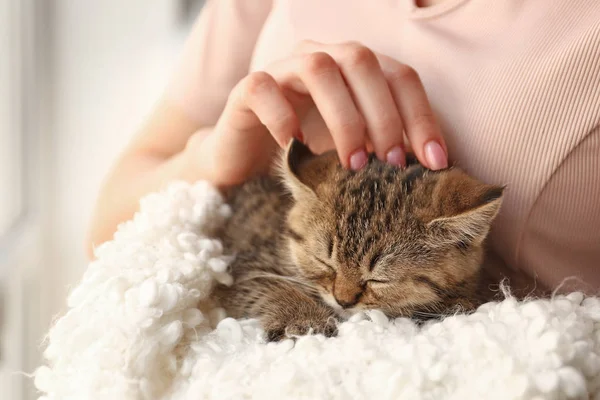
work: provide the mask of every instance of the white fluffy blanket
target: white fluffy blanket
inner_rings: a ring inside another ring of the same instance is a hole
[[[407,319],[389,320],[379,312],[358,316],[341,325],[338,338],[308,336],[275,344],[264,344],[258,323],[224,318],[218,310],[197,308],[209,294],[215,281],[228,282],[226,270],[230,257],[211,233],[231,212],[217,192],[206,183],[175,184],[166,191],[146,197],[133,221],[123,224],[113,240],[97,249],[97,260],[90,264],[83,278],[67,300],[69,309],[50,330],[44,356],[47,363],[35,372],[35,383],[43,399],[380,399],[600,399],[600,299],[576,293],[547,300],[518,302],[510,297],[499,303],[487,303],[471,316],[456,315],[420,328]],[[210,325],[220,320],[215,330]]]

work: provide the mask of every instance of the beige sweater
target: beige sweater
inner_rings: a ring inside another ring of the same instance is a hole
[[[169,95],[202,124],[214,125],[233,86],[249,72],[288,55],[298,40],[311,39],[323,42],[357,41],[412,66],[419,72],[443,129],[452,161],[484,181],[508,185],[506,200],[491,235],[492,248],[510,269],[523,271],[549,286],[555,286],[568,276],[581,277],[579,287],[591,292],[600,289],[600,0],[447,0],[431,7],[417,8],[414,0],[217,0],[208,2],[184,50],[181,64],[168,89]]]

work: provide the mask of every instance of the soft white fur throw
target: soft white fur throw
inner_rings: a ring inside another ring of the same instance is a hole
[[[202,182],[192,185],[177,183],[162,193],[150,195],[141,202],[141,210],[132,221],[122,225],[112,241],[96,249],[97,260],[90,264],[83,278],[68,299],[68,312],[50,329],[45,357],[48,364],[37,369],[34,380],[44,399],[194,399],[588,399],[600,399],[600,299],[576,293],[547,300],[519,302],[510,297],[499,303],[487,303],[471,316],[456,315],[420,328],[407,319],[389,320],[378,311],[356,317],[340,326],[339,337],[308,336],[275,344],[265,344],[257,321],[237,321],[223,317],[218,310],[199,311],[198,304],[208,296],[215,281],[229,282],[226,270],[230,258],[219,242],[212,238],[214,229],[231,213],[216,190]],[[210,325],[221,320],[214,331]]]

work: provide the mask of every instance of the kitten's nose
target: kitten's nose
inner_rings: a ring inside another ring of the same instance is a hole
[[[339,270],[333,285],[332,293],[337,303],[345,309],[356,305],[359,301],[365,288],[356,278]]]
[[[358,292],[353,298],[347,299],[341,299],[335,296],[334,296],[336,301],[342,308],[346,309],[351,307],[357,304],[362,294],[362,292]]]

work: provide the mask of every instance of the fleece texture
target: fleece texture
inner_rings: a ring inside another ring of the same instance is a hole
[[[207,301],[215,282],[232,282],[226,270],[232,257],[215,237],[215,229],[232,213],[218,192],[204,181],[194,184],[176,183],[164,191],[146,196],[133,220],[121,225],[113,240],[95,249],[97,259],[90,263],[82,279],[68,297],[68,311],[55,322],[47,336],[44,364],[35,371],[35,384],[42,400],[121,399],[400,399],[600,399],[600,299],[575,292],[543,300],[518,301],[508,295],[503,301],[487,303],[471,315],[456,315],[419,327],[406,318],[390,320],[377,311],[359,315],[340,325],[338,337],[307,336],[268,345],[256,320],[233,321]]]

